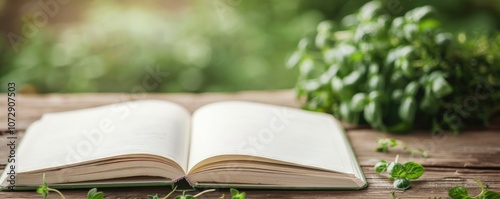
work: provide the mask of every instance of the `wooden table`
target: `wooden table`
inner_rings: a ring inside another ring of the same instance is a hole
[[[355,152],[369,182],[368,188],[358,191],[281,191],[259,190],[244,190],[249,198],[390,198],[393,190],[391,182],[384,176],[379,175],[374,172],[373,165],[380,159],[392,160],[399,153],[401,162],[414,161],[422,163],[426,169],[423,176],[412,183],[412,187],[405,191],[396,191],[397,196],[403,198],[425,198],[437,196],[447,198],[447,190],[455,186],[461,185],[469,188],[469,193],[474,194],[480,190],[473,180],[475,178],[489,185],[492,190],[500,191],[500,125],[496,124],[486,129],[469,129],[456,136],[445,134],[441,136],[433,136],[428,132],[415,132],[405,135],[392,135],[367,129],[360,128],[346,127]],[[300,106],[292,91],[249,91],[236,93],[177,94],[124,94],[120,93],[108,94],[59,94],[37,95],[21,95],[17,97],[17,121],[18,134],[22,136],[23,130],[44,113],[71,110],[131,100],[146,99],[160,99],[169,100],[180,104],[192,111],[205,104],[218,101],[231,100],[243,100],[295,107]],[[430,158],[411,157],[401,149],[392,151],[388,154],[375,152],[376,142],[379,137],[391,137],[403,140],[412,147],[426,149],[430,154]],[[158,193],[163,196],[171,190],[166,187],[149,187],[145,188],[107,188],[102,190],[107,198],[145,198],[149,194]],[[0,192],[0,198],[42,198],[33,191],[31,192]],[[6,131],[6,94],[0,94],[0,127],[1,131]],[[7,140],[5,132],[0,138],[0,168],[4,169],[7,159]],[[85,198],[87,190],[62,190],[68,198]],[[207,194],[199,198],[218,198],[224,193],[228,196],[228,189],[223,189]],[[57,198],[55,194],[50,198]]]

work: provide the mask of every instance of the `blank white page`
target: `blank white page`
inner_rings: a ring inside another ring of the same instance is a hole
[[[190,118],[189,112],[179,105],[170,102],[155,100],[146,100],[142,101],[134,101],[115,104],[99,107],[65,112],[45,114],[42,119],[31,125],[21,143],[18,153],[18,172],[22,172],[71,164],[115,156],[131,154],[149,154],[156,155],[171,159],[180,165],[186,171],[189,142]]]
[[[215,103],[204,106],[195,112],[192,118],[193,122],[189,163],[189,171],[198,163],[210,157],[221,155],[247,155],[273,159],[311,167],[346,173],[354,173],[350,156],[343,129],[337,121],[330,115],[291,108],[247,102],[232,101]]]

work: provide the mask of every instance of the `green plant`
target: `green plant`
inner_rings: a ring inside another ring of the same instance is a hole
[[[488,185],[484,186],[479,180],[475,179],[474,179],[481,189],[480,193],[474,196],[469,196],[468,191],[465,187],[461,186],[457,186],[452,188],[448,190],[448,195],[453,199],[500,199],[500,194],[496,192],[488,190]],[[392,191],[391,194],[392,199],[400,199],[400,198],[396,196],[395,191]],[[441,199],[441,197],[437,197],[435,195],[432,199]],[[430,199],[432,198],[431,197],[427,197]]]
[[[451,188],[448,192],[448,194],[451,198],[456,199],[500,199],[500,194],[496,192],[488,190],[488,187],[483,185],[479,180],[475,179],[474,179],[481,189],[480,193],[474,196],[469,196],[468,190],[464,187],[462,186],[458,186]]]
[[[102,192],[98,192],[96,188],[93,188],[88,192],[87,197],[89,199],[102,199],[104,197],[104,193]]]
[[[37,193],[42,195],[44,198],[45,199],[48,197],[50,191],[51,192],[56,192],[61,198],[65,199],[65,197],[61,192],[56,189],[50,188],[47,183],[45,178],[45,174],[44,173],[42,179],[42,183],[36,191]],[[104,197],[104,196],[103,192],[98,192],[96,188],[92,188],[87,194],[87,199],[103,199]]]
[[[171,192],[170,192],[165,196],[161,198],[157,195],[159,194],[152,195],[148,195],[148,198],[151,199],[166,199],[176,191],[177,187],[176,185],[172,190]]]
[[[45,174],[43,174],[43,178],[42,183],[36,191],[37,193],[42,195],[45,199],[49,196],[49,192],[56,192],[61,198],[65,199],[65,197],[61,192],[56,189],[50,188],[47,183],[45,178]],[[186,194],[184,190],[181,196],[180,194],[173,199],[195,199],[202,195],[206,193],[215,191],[215,189],[208,189],[194,195]],[[87,199],[103,199],[104,197],[104,193],[102,192],[98,192],[96,188],[91,188],[93,189],[90,189],[87,195]],[[230,189],[231,195],[231,199],[245,199],[246,197],[246,193],[241,191],[241,193],[236,189],[232,188]],[[176,185],[171,192],[170,192],[165,196],[160,198],[158,195],[159,194],[151,195],[146,196],[150,199],[167,199],[176,191],[177,187]],[[225,198],[223,194],[220,198]]]
[[[409,11],[402,16],[394,16],[385,11],[385,6],[377,0],[363,5],[358,12],[344,17],[339,25],[330,21],[319,22],[316,35],[300,40],[297,49],[287,61],[287,67],[298,67],[300,72],[296,86],[298,96],[306,98],[305,109],[330,113],[351,124],[368,124],[375,129],[396,133],[412,130],[416,126],[429,128],[434,132],[450,129],[457,132],[466,124],[488,124],[490,118],[500,110],[500,92],[494,92],[499,89],[500,75],[500,34],[477,33],[473,34],[444,32],[440,27],[440,21],[433,17],[434,9],[430,6],[422,6]]]
[[[375,171],[380,174],[386,170],[392,180],[394,178],[393,187],[400,190],[404,190],[408,189],[411,185],[410,180],[415,180],[419,178],[424,172],[424,168],[421,164],[414,162],[407,162],[403,164],[399,163],[398,162],[399,155],[396,157],[394,162],[389,163],[384,160],[380,160],[374,167]]]
[[[246,198],[246,194],[245,192],[241,192],[241,193],[237,190],[233,188],[230,189],[230,190],[232,198],[233,199],[244,199]]]
[[[393,147],[392,148],[399,146],[402,146],[404,150],[408,152],[411,155],[419,154],[421,156],[426,158],[430,156],[429,155],[428,152],[422,149],[418,149],[416,150],[411,148],[403,141],[392,138],[379,138],[377,142],[379,144],[378,145],[376,149],[377,152],[383,152],[388,153],[389,151],[389,147]]]

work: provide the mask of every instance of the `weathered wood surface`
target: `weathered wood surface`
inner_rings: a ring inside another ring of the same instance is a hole
[[[438,136],[433,136],[428,132],[415,132],[405,135],[391,135],[367,129],[349,128],[348,134],[361,165],[369,182],[369,187],[360,191],[283,191],[261,190],[245,190],[248,198],[389,198],[392,190],[392,184],[385,176],[381,176],[375,173],[372,166],[380,159],[393,159],[396,154],[400,154],[400,161],[416,161],[421,163],[427,168],[421,179],[412,182],[412,188],[406,191],[397,191],[398,196],[404,198],[424,198],[437,196],[447,198],[447,190],[453,186],[462,185],[468,187],[471,193],[476,193],[480,190],[472,179],[476,178],[490,185],[493,190],[500,191],[500,126],[496,124],[488,129],[469,129],[456,136],[449,134]],[[61,94],[39,95],[22,95],[17,98],[17,126],[19,130],[18,134],[22,135],[27,126],[34,121],[40,118],[43,113],[71,110],[138,99],[160,99],[169,100],[180,104],[192,111],[205,104],[218,101],[233,100],[243,100],[296,107],[300,106],[292,91],[257,91],[255,92],[225,93],[191,94],[145,94],[141,95],[119,94]],[[408,155],[401,149],[393,150],[387,154],[374,152],[376,140],[381,137],[391,137],[403,140],[412,147],[425,149],[432,155],[428,158],[412,157]],[[169,192],[169,188],[157,187],[148,187],[146,188],[114,188],[102,189],[107,198],[145,198],[149,194],[159,193],[163,195]],[[0,198],[40,198],[35,192],[0,192]],[[6,134],[0,136],[0,168],[4,167],[7,159]],[[65,195],[69,198],[85,198],[87,190],[64,190]],[[224,193],[228,195],[228,190],[224,189],[204,195],[199,198],[218,198]],[[0,130],[5,130],[6,119],[5,114],[1,114],[0,121]],[[6,100],[0,100],[0,112],[6,113]],[[6,99],[5,95],[1,94],[0,99]]]

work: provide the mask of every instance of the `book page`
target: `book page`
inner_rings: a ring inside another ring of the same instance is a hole
[[[332,171],[353,174],[352,163],[354,159],[350,156],[343,129],[339,123],[330,115],[291,108],[247,102],[220,102],[207,105],[196,111],[192,118],[193,122],[189,166],[189,170],[202,161],[212,157],[224,155],[246,155],[251,162],[253,157],[260,157]]]
[[[73,164],[105,158],[131,154],[146,154],[159,156],[176,161],[186,172],[189,142],[190,120],[190,113],[179,105],[170,102],[155,100],[146,100],[142,101],[133,101],[99,107],[66,112],[44,114],[42,118],[31,126],[22,141],[18,153],[18,172],[24,172]]]

